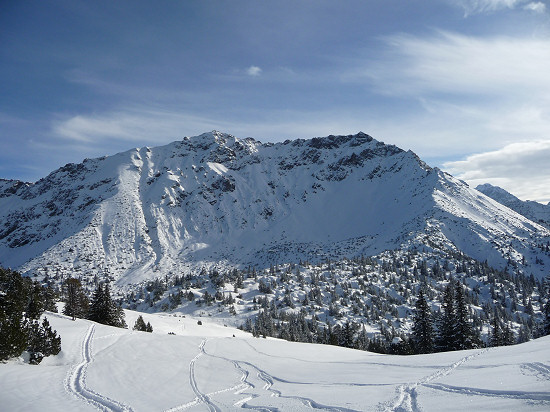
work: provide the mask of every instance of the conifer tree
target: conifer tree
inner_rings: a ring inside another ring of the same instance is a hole
[[[41,286],[37,283],[32,283],[29,278],[23,278],[19,273],[0,268],[0,360],[4,360],[21,355],[24,350],[30,351],[30,363],[37,364],[46,356],[59,353],[61,346],[61,340],[51,328],[45,317],[41,325],[37,319],[41,316],[46,306],[45,294]]]
[[[412,339],[414,347],[415,353],[432,353],[434,348],[434,334],[433,329],[432,314],[424,295],[424,294],[421,288],[419,294],[415,307],[414,321]]]
[[[492,329],[489,339],[489,345],[492,347],[500,346],[503,344],[503,340],[502,327],[496,309],[493,314],[493,318],[491,323]]]
[[[65,295],[65,305],[63,311],[64,315],[71,316],[74,321],[77,318],[86,318],[88,314],[89,303],[86,295],[79,280],[75,278],[69,278],[64,283],[63,288]]]
[[[454,281],[451,279],[444,292],[442,306],[442,317],[441,315],[438,331],[437,346],[440,351],[448,351],[455,350],[457,345],[456,342],[456,315],[455,310],[454,287]]]
[[[33,321],[29,326],[29,337],[27,350],[30,354],[30,359],[29,363],[34,364],[40,363],[44,357],[58,354],[61,350],[61,340],[56,331],[52,329],[46,317],[43,320],[41,326],[37,321]]]
[[[110,293],[109,285],[107,283],[104,288],[100,282],[94,292],[90,305],[88,318],[93,321],[111,326],[125,328],[126,324],[124,320],[124,313],[121,307],[112,300]]]
[[[143,317],[140,314],[133,327],[133,330],[142,331],[146,331],[147,326],[144,321]]]
[[[19,274],[8,269],[0,268],[0,360],[5,360],[19,355],[26,349],[28,341],[28,322],[24,315],[27,304],[27,299],[30,289],[29,279],[22,278]]]
[[[544,281],[544,287],[543,289],[545,293],[546,297],[546,302],[543,307],[543,317],[544,321],[543,330],[544,335],[550,335],[550,276],[547,276]]]
[[[463,288],[459,280],[457,280],[455,287],[455,314],[456,318],[455,323],[455,349],[459,350],[475,348],[479,346],[479,340],[474,333],[470,320],[468,308],[465,299]]]

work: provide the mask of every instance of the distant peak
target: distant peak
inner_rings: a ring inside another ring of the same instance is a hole
[[[515,201],[519,201],[519,199],[515,196],[499,186],[495,186],[487,183],[476,186],[476,190],[477,190],[494,199],[498,201],[506,201],[510,202]]]

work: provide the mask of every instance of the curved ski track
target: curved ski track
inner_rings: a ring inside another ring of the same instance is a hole
[[[202,393],[199,389],[196,382],[195,373],[195,364],[198,359],[204,354],[204,346],[206,342],[206,339],[204,339],[199,346],[200,351],[191,361],[189,365],[189,378],[190,384],[194,392],[200,401],[206,405],[210,411],[221,412],[221,410],[213,403],[211,401],[208,395]]]
[[[466,387],[460,387],[431,382],[437,379],[448,375],[464,363],[486,352],[491,349],[485,349],[461,359],[447,367],[439,370],[432,374],[425,377],[414,383],[405,384],[397,386],[397,396],[389,407],[387,403],[379,405],[379,410],[401,412],[417,412],[421,411],[417,401],[417,387],[424,386],[436,390],[466,395],[471,395],[524,400],[545,405],[550,405],[550,394],[546,392],[504,391]],[[546,380],[550,380],[550,367],[540,362],[535,362],[521,365],[522,370],[535,374],[539,379]]]
[[[275,381],[285,383],[302,384],[306,385],[314,383],[290,382],[273,376],[249,362],[231,359],[217,355],[210,354],[204,350],[204,340],[201,349],[202,353],[208,356],[224,360],[233,364],[234,367],[241,372],[241,384],[223,391],[238,389],[234,394],[243,394],[244,398],[234,403],[233,406],[245,409],[249,409],[261,411],[275,411],[284,410],[284,408],[280,408],[268,406],[256,406],[248,405],[249,401],[265,396],[265,394],[257,393],[260,386],[264,393],[268,392],[270,397],[276,397],[297,402],[300,407],[305,407],[309,409],[346,412],[356,412],[351,409],[330,406],[321,404],[311,399],[303,397],[283,395],[281,391],[276,390],[272,388]],[[251,380],[257,380],[256,384],[251,382]],[[257,373],[250,373],[253,369]]]
[[[95,325],[91,324],[87,330],[82,342],[81,351],[81,355],[82,361],[72,367],[69,371],[65,380],[65,389],[74,396],[90,404],[100,410],[106,411],[121,412],[125,411],[129,412],[134,410],[130,406],[102,395],[90,389],[86,385],[87,368],[93,361],[92,343],[95,330]]]
[[[447,367],[438,370],[434,373],[425,377],[414,383],[402,384],[397,387],[397,397],[392,401],[384,403],[379,405],[378,410],[397,412],[417,412],[421,410],[418,405],[417,400],[417,386],[428,386],[428,383],[434,380],[448,375],[461,365],[475,357],[487,351],[487,348],[474,354],[465,357]]]

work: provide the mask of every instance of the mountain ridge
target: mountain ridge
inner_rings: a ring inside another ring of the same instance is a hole
[[[518,198],[504,189],[487,183],[482,185],[478,185],[476,189],[500,203],[506,206],[529,219],[542,225],[550,229],[550,202],[546,205],[535,201],[523,201]]]
[[[251,138],[239,139],[228,134],[215,131],[154,148],[144,147],[64,166],[35,183],[0,181],[0,263],[30,274],[43,274],[47,271],[87,277],[97,275],[116,281],[121,286],[165,275],[173,275],[194,267],[265,265],[306,259],[312,260],[346,256],[371,255],[389,249],[404,247],[429,247],[454,249],[501,267],[510,262],[540,261],[534,246],[550,237],[548,230],[488,198],[437,168],[431,168],[412,152],[378,141],[364,133],[271,143],[261,143]],[[539,277],[545,273],[542,265],[530,265],[529,272]]]

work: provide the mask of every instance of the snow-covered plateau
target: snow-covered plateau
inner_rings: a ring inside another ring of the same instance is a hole
[[[1,180],[0,185],[0,265],[42,278],[46,276],[77,277],[85,281],[96,277],[111,280],[119,288],[160,277],[177,275],[193,269],[267,267],[271,264],[370,256],[388,250],[425,247],[458,251],[497,268],[518,264],[522,273],[541,279],[548,274],[550,255],[541,252],[540,245],[550,241],[549,229],[525,217],[436,168],[431,168],[413,153],[378,141],[364,133],[263,144],[250,138],[241,139],[219,132],[211,132],[154,148],[141,148],[98,159],[87,159],[79,164],[68,164],[35,183]]]
[[[0,365],[0,406],[5,411],[105,410],[110,411],[220,411],[240,409],[294,411],[310,410],[353,411],[420,411],[509,410],[546,411],[550,409],[550,336],[513,346],[410,356],[384,355],[326,345],[301,344],[272,339],[253,338],[245,332],[218,324],[209,319],[163,314],[147,314],[143,317],[155,327],[153,334],[115,328],[48,312],[45,316],[62,337],[62,350],[58,355],[45,358],[40,365],[33,366],[16,359]],[[127,322],[132,325],[139,313],[126,310]]]

